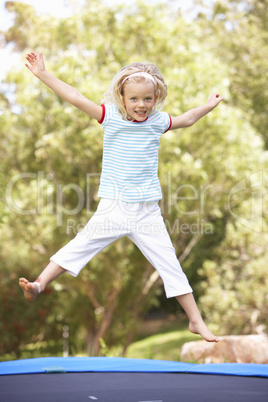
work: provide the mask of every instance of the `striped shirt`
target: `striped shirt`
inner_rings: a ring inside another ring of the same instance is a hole
[[[158,177],[158,151],[161,135],[170,129],[171,125],[171,119],[168,113],[157,111],[152,114],[143,122],[139,122],[124,120],[115,105],[102,105],[103,111],[103,115],[100,123],[104,129],[103,153],[102,170],[98,195],[99,197],[116,199],[120,199],[126,202],[135,202],[154,201],[162,198],[161,188]]]

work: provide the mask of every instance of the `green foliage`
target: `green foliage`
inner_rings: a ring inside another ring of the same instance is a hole
[[[268,141],[267,131],[268,121],[268,100],[267,81],[268,59],[268,31],[267,27],[268,15],[268,0],[248,0],[242,1],[216,0],[209,15],[203,13],[201,23],[203,27],[204,39],[207,45],[208,49],[213,49],[213,52],[221,59],[224,64],[228,63],[229,71],[230,88],[232,95],[230,102],[231,104],[237,106],[247,113],[251,123],[263,137],[267,149]],[[215,35],[218,39],[215,41]]]
[[[57,292],[47,289],[44,294],[44,297],[40,297],[35,304],[26,307],[24,298],[17,285],[18,281],[18,271],[24,275],[24,269],[23,264],[18,263],[16,269],[5,270],[1,269],[0,276],[0,291],[1,297],[0,310],[0,314],[3,318],[0,323],[1,338],[0,343],[0,349],[1,361],[5,356],[10,359],[21,358],[28,358],[32,357],[32,353],[31,344],[35,346],[37,353],[45,355],[57,354],[62,352],[62,340],[61,335],[63,322],[57,316],[58,312],[58,308],[57,304],[59,300]]]
[[[203,296],[199,300],[208,319],[218,324],[219,331],[224,334],[237,333],[267,332],[267,282],[265,273],[267,262],[267,252],[266,248],[267,240],[267,207],[265,201],[267,197],[267,154],[261,150],[263,144],[257,142],[262,138],[267,150],[267,99],[266,82],[268,53],[267,38],[268,4],[266,0],[262,1],[248,0],[243,2],[239,1],[217,0],[209,11],[199,15],[197,21],[203,29],[204,39],[208,51],[212,51],[224,65],[228,64],[228,77],[231,96],[228,100],[231,110],[239,109],[241,114],[241,123],[247,121],[248,128],[241,126],[238,134],[244,137],[245,142],[243,146],[237,142],[238,147],[234,159],[240,164],[242,158],[245,163],[245,176],[235,174],[237,184],[245,181],[246,185],[236,193],[229,204],[230,210],[237,219],[225,221],[225,238],[217,245],[215,254],[204,260],[203,267],[199,271],[204,277],[204,281],[200,283]],[[247,138],[251,124],[259,134],[259,138]],[[241,155],[241,151],[252,153],[246,157]],[[249,150],[248,144],[254,145],[254,151]],[[259,176],[258,183],[254,183],[254,176]],[[249,159],[251,168],[246,168]],[[227,156],[226,160],[232,168],[229,160]]]
[[[206,278],[201,284],[204,291],[203,295],[200,300],[206,315],[212,322],[217,323],[219,332],[228,335],[231,329],[233,334],[263,333],[267,332],[268,281],[267,276],[267,235],[263,233],[257,233],[246,228],[238,231],[236,225],[229,223],[226,230],[226,238],[221,244],[225,251],[223,255],[220,251],[218,257],[213,260],[209,260],[205,261],[200,272]]]
[[[72,17],[61,19],[37,15],[33,8],[24,4],[9,2],[8,9],[15,17],[13,26],[4,34],[6,42],[12,42],[22,56],[22,64],[9,72],[1,89],[0,154],[1,160],[0,221],[1,295],[2,333],[0,353],[12,353],[13,357],[50,353],[56,354],[62,351],[61,326],[68,323],[70,330],[70,350],[73,355],[84,349],[88,354],[106,353],[114,345],[121,345],[125,350],[135,334],[139,318],[152,306],[157,306],[163,294],[161,281],[152,278],[153,269],[133,244],[126,239],[121,239],[94,258],[76,280],[66,277],[54,283],[46,295],[28,306],[17,288],[18,277],[24,275],[31,280],[38,276],[52,254],[75,236],[95,211],[102,158],[102,128],[86,115],[64,102],[31,75],[23,65],[23,54],[30,50],[44,53],[47,69],[94,101],[99,103],[113,76],[124,65],[139,60],[149,60],[158,65],[166,80],[169,92],[165,108],[173,116],[204,103],[211,92],[220,92],[226,100],[218,108],[191,128],[166,134],[161,138],[159,173],[164,196],[160,203],[165,221],[175,247],[206,316],[225,332],[252,332],[265,327],[267,312],[264,307],[267,288],[264,268],[268,258],[265,243],[267,213],[265,205],[258,216],[263,222],[263,228],[250,218],[254,184],[251,179],[257,171],[263,172],[261,188],[263,200],[267,195],[264,188],[267,159],[263,143],[264,133],[255,121],[268,118],[260,102],[253,102],[251,96],[256,87],[264,86],[263,74],[258,75],[256,66],[265,67],[259,48],[254,51],[254,69],[238,69],[234,55],[238,50],[241,30],[226,32],[236,45],[224,50],[221,31],[203,18],[191,23],[164,3],[156,7],[140,1],[130,6],[103,6],[102,1],[91,1],[75,11]],[[258,29],[249,13],[244,15],[251,20],[251,33]],[[247,105],[254,103],[255,118],[247,111]],[[238,89],[239,80],[243,81],[244,101]],[[38,351],[32,345],[38,340],[43,349]],[[236,191],[236,185],[245,182],[243,190]],[[229,3],[225,2],[223,13]]]

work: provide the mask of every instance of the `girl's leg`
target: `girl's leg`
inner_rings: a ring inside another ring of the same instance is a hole
[[[20,278],[19,282],[19,286],[20,286],[24,293],[25,298],[29,301],[33,301],[37,297],[40,292],[44,291],[48,284],[65,272],[67,271],[57,264],[55,262],[51,261],[44,270],[35,282],[30,282],[24,278]]]
[[[189,329],[192,333],[199,334],[208,342],[218,342],[219,339],[213,335],[204,322],[201,316],[192,293],[192,289],[189,284],[188,280],[182,269],[175,253],[175,251],[167,231],[158,205],[152,205],[152,213],[144,214],[144,218],[140,217],[140,225],[135,232],[128,236],[138,247],[147,259],[158,271],[164,283],[167,297],[175,297],[181,305],[189,319]],[[150,209],[150,205],[146,205],[146,209]]]
[[[111,243],[126,234],[121,226],[122,222],[119,219],[119,225],[113,225],[114,215],[120,216],[120,209],[117,204],[116,200],[102,199],[99,204],[97,211],[82,231],[72,240],[51,257],[51,261],[44,270],[35,282],[30,282],[24,278],[20,278],[19,285],[23,290],[25,298],[30,301],[34,300],[40,292],[44,290],[49,283],[65,272],[77,277],[82,268],[97,254],[103,249]]]
[[[184,310],[188,317],[189,321],[189,329],[192,333],[202,335],[203,339],[209,342],[217,342],[220,340],[214,335],[213,335],[204,322],[199,311],[192,293],[181,295],[176,297],[176,298]]]
[[[129,236],[133,242],[137,245],[148,260],[159,272],[165,284],[165,279],[166,281],[169,275],[171,279],[166,286],[170,288],[171,292],[167,297],[176,297],[176,298],[184,310],[188,317],[189,321],[189,330],[193,333],[201,335],[203,339],[209,342],[217,342],[220,340],[214,335],[213,335],[204,322],[197,307],[191,288],[188,283],[186,277],[181,269],[174,252],[170,249],[169,257],[165,258],[167,254],[164,248],[164,238],[162,242],[163,243],[157,242],[157,237],[151,238],[151,241],[147,241],[140,233],[139,237]],[[177,288],[177,294],[184,291],[189,292],[177,296],[173,295]],[[173,272],[171,264],[172,259],[174,262],[173,266],[176,268]],[[172,282],[173,282],[176,289],[172,288]],[[168,274],[165,273],[165,267]]]

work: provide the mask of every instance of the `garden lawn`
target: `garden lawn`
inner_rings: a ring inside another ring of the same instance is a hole
[[[155,335],[149,336],[141,340],[132,343],[129,347],[127,351],[126,357],[131,358],[150,359],[163,360],[176,361],[180,361],[180,354],[181,348],[184,343],[201,339],[201,337],[190,333],[188,329],[185,328],[180,330],[172,331],[166,333],[162,333]]]

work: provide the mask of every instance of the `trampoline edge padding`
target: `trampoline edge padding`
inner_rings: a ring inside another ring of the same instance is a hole
[[[125,358],[119,357],[71,357],[67,358],[59,357],[44,357],[39,358],[9,361],[5,362],[0,362],[0,375],[32,374],[53,373],[94,372],[102,372],[157,373],[177,373],[200,374],[209,374],[226,375],[243,376],[268,377],[268,365],[264,364],[244,363],[245,364],[233,363],[222,363],[200,364],[158,360]]]

